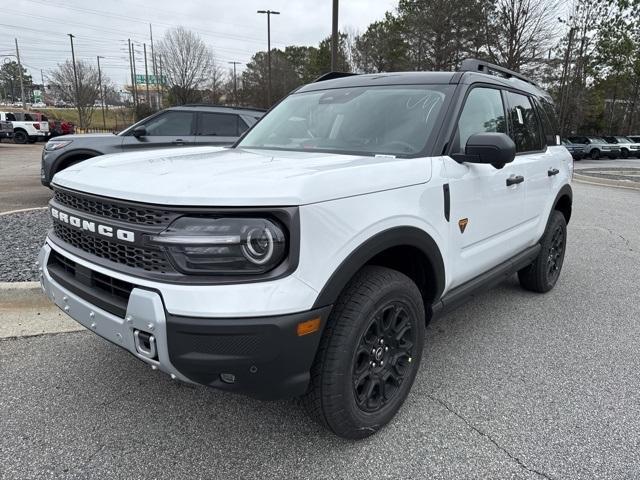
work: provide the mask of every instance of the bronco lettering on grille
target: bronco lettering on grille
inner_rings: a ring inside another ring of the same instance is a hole
[[[101,224],[86,220],[65,212],[60,211],[55,208],[51,208],[50,211],[53,218],[61,222],[89,232],[96,233],[104,237],[111,238],[115,237],[120,240],[133,243],[135,242],[135,233],[131,231],[120,229],[110,226]]]

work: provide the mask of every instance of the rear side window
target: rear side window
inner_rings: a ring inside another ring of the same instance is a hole
[[[463,151],[470,136],[477,133],[488,132],[497,132],[506,133],[505,113],[500,90],[489,88],[474,88],[469,94],[466,101],[458,122],[458,131],[459,141],[458,145],[459,151]]]
[[[7,113],[6,116],[7,121],[17,121],[17,120],[15,115],[11,113]]]
[[[540,98],[535,102],[538,108],[538,113],[541,120],[545,136],[546,145],[551,146],[557,145],[557,137],[560,133],[554,105],[545,99]]]
[[[516,153],[524,152],[539,151],[544,149],[544,145],[542,140],[540,127],[536,113],[528,96],[506,91],[510,110],[510,115],[511,135],[516,145]]]
[[[194,114],[190,112],[174,111],[168,111],[146,122],[145,126],[148,136],[183,136],[192,135]]]
[[[197,135],[212,136],[232,136],[234,137],[239,135],[239,122],[241,121],[237,115],[230,114],[210,113],[201,113],[199,122]],[[246,130],[246,124],[243,126],[245,127],[243,131]]]

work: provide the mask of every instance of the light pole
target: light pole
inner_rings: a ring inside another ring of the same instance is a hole
[[[26,109],[26,104],[24,90],[24,85],[22,67],[19,50],[17,38],[15,38],[16,54],[18,65],[20,83],[21,93],[21,98],[23,109],[27,110]]]
[[[237,80],[236,73],[236,65],[241,64],[241,62],[233,61],[229,61],[228,63],[233,65],[233,78],[234,98],[234,102],[235,106],[238,106],[237,91],[237,83],[236,78]]]
[[[78,112],[79,118],[79,123],[82,128],[84,128],[84,123],[80,104],[79,97],[79,89],[78,78],[75,59],[74,46],[73,42],[74,34],[67,34],[70,38],[72,58],[73,67],[74,75],[76,104]]]
[[[277,11],[265,10],[258,10],[257,13],[260,14],[267,14],[268,37],[267,35],[268,43],[268,96],[268,107],[272,106],[271,105],[272,88],[271,75],[271,59],[270,36],[270,15],[278,15],[281,13]]]
[[[98,73],[99,77],[98,78],[100,95],[101,99],[102,114],[103,120],[103,128],[106,129],[105,105],[104,96],[104,92],[102,86],[101,78],[101,74],[100,59],[105,57],[99,56],[97,56]]]
[[[339,41],[338,36],[338,6],[339,0],[333,0],[332,28],[331,55],[331,71],[337,71],[338,49],[338,45]]]

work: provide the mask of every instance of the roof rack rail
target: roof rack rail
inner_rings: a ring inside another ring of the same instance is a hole
[[[205,103],[190,103],[188,104],[178,105],[178,107],[208,107],[223,108],[241,110],[246,110],[266,112],[267,110],[263,108],[241,106],[221,105]]]
[[[470,58],[462,61],[458,71],[463,71],[478,72],[498,76],[505,78],[516,78],[533,85],[538,86],[536,82],[521,74],[500,66],[476,59]]]
[[[343,72],[333,71],[322,75],[314,80],[312,83],[315,83],[323,81],[346,77],[358,75],[357,73]]]

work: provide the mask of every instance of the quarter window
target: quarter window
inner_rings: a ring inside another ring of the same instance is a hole
[[[145,125],[148,136],[185,136],[192,135],[193,127],[193,113],[189,112],[175,111],[168,111],[148,121]]]
[[[460,151],[464,150],[468,139],[473,134],[485,132],[497,132],[506,133],[506,125],[504,108],[500,91],[496,89],[486,88],[474,88],[469,94],[458,122],[459,146]]]
[[[510,114],[511,134],[516,146],[516,152],[540,151],[544,149],[544,145],[542,141],[540,125],[530,100],[527,96],[506,91],[510,108]]]

